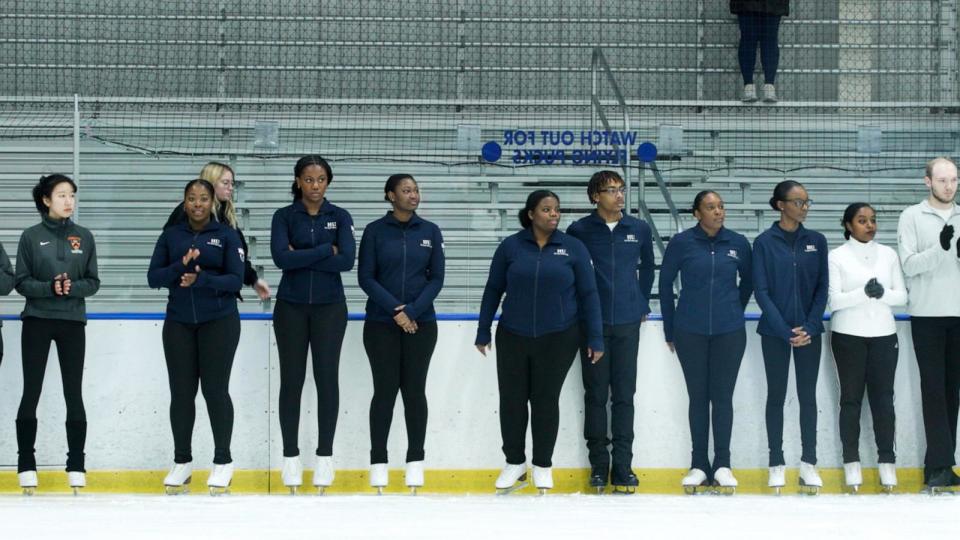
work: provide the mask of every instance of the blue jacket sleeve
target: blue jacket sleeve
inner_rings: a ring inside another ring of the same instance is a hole
[[[394,313],[394,309],[402,303],[398,300],[375,279],[377,266],[375,227],[369,225],[365,228],[360,242],[358,268],[357,276],[359,285],[373,302],[390,313]]]
[[[776,332],[779,337],[789,341],[793,336],[793,330],[786,322],[771,297],[769,289],[769,283],[767,273],[767,257],[771,257],[765,244],[766,240],[762,237],[754,241],[754,251],[752,255],[752,272],[754,283],[754,289],[757,302],[767,321]]]
[[[659,297],[665,342],[673,342],[673,331],[675,308],[674,282],[678,274],[682,255],[682,247],[678,245],[677,240],[672,240],[667,247],[662,262],[659,277]]]
[[[828,300],[829,280],[828,246],[825,237],[819,235],[817,245],[819,257],[819,268],[818,281],[813,296],[813,300],[806,318],[806,322],[804,328],[810,336],[818,335],[822,326],[823,317]]]
[[[740,259],[739,268],[740,280],[739,289],[740,303],[745,311],[753,291],[753,273],[751,248],[750,243],[742,236],[743,251],[745,256]]]
[[[341,212],[337,218],[338,225],[337,238],[338,253],[329,257],[323,259],[310,265],[311,270],[329,272],[346,272],[352,269],[354,265],[356,256],[356,244],[354,236],[354,230],[352,218],[347,212]]]
[[[8,295],[13,290],[15,283],[15,274],[10,260],[2,245],[0,245],[0,295]]]
[[[589,252],[582,242],[575,240],[574,244],[578,253],[574,266],[575,278],[575,283],[578,299],[578,308],[584,311],[580,319],[586,322],[588,332],[587,343],[594,352],[603,352],[604,348],[601,306],[596,281],[596,277]]]
[[[407,304],[404,310],[408,317],[415,320],[431,305],[442,289],[445,276],[445,257],[442,233],[438,227],[434,227],[433,232],[431,256],[429,262],[429,275],[427,284],[416,299],[412,302]]]
[[[332,244],[322,244],[313,248],[290,250],[291,243],[286,213],[281,209],[276,212],[272,218],[270,246],[272,258],[276,266],[282,270],[291,270],[305,268],[317,262],[333,256]]]
[[[640,290],[646,299],[649,300],[655,276],[655,262],[653,248],[653,242],[652,231],[649,226],[643,225],[640,230],[642,243],[641,250],[641,256],[638,271]]]
[[[508,259],[505,246],[506,240],[497,247],[492,260],[481,302],[477,334],[475,345],[486,345],[492,342],[491,332],[492,322],[506,288],[506,276],[508,264]]]
[[[197,278],[194,286],[229,292],[237,292],[241,290],[243,283],[244,264],[240,254],[242,247],[238,236],[235,230],[229,228],[226,237],[226,248],[223,254],[224,273],[217,273],[206,271],[201,267],[201,271],[197,274]]]
[[[183,265],[182,260],[183,254],[178,255],[169,253],[169,247],[167,241],[167,233],[165,232],[159,236],[152,255],[147,275],[148,284],[150,288],[158,289],[164,287],[170,288],[178,286],[180,278],[188,269]]]

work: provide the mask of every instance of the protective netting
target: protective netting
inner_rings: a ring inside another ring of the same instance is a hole
[[[593,169],[626,167],[662,236],[678,225],[670,215],[666,191],[684,208],[702,187],[719,188],[730,203],[729,226],[748,233],[761,230],[769,218],[765,203],[773,183],[788,176],[816,185],[811,194],[829,211],[811,213],[815,228],[836,228],[838,206],[854,197],[875,202],[885,218],[920,195],[918,176],[927,158],[956,154],[960,135],[957,87],[957,0],[793,0],[790,14],[779,21],[778,103],[763,102],[769,59],[758,45],[753,72],[758,101],[743,104],[745,86],[739,65],[740,22],[725,0],[485,0],[352,1],[290,0],[149,1],[145,0],[5,0],[0,6],[0,173],[0,201],[10,219],[0,230],[0,238],[7,247],[35,216],[24,194],[39,172],[72,172],[76,152],[84,188],[82,215],[109,242],[119,298],[140,304],[141,271],[156,231],[181,184],[208,159],[231,161],[243,183],[237,194],[254,259],[276,283],[266,246],[270,214],[285,201],[294,156],[317,152],[331,159],[338,175],[354,175],[349,191],[338,183],[333,197],[353,212],[360,228],[383,211],[380,188],[386,175],[401,169],[423,175],[432,214],[450,234],[452,277],[441,299],[451,309],[475,308],[493,245],[516,226],[512,215],[533,183],[557,189],[572,217],[589,209],[581,188]],[[663,191],[637,151],[645,141],[656,144]],[[149,192],[128,180],[151,180]]]

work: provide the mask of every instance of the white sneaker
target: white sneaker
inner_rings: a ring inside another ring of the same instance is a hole
[[[533,480],[535,487],[542,490],[545,489],[552,489],[554,485],[552,475],[552,467],[541,467],[533,465]]]
[[[880,482],[883,487],[893,487],[897,486],[897,476],[895,464],[891,463],[880,463],[878,467],[879,469]]]
[[[684,477],[682,481],[682,487],[695,487],[703,485],[707,479],[707,475],[703,470],[696,468],[692,468]]]
[[[231,485],[234,468],[233,462],[226,464],[214,464],[211,472],[208,478],[208,487],[215,488],[227,488]]]
[[[745,103],[750,103],[754,102],[758,100],[755,84],[746,84],[743,88],[743,94],[741,100]]]
[[[847,486],[856,487],[862,485],[862,474],[860,462],[844,463],[845,482]]]
[[[714,479],[720,487],[737,487],[738,483],[730,468],[722,467],[716,470],[714,474]]]
[[[331,486],[334,480],[335,474],[332,461],[332,456],[317,456],[315,468],[313,476],[313,484],[317,487],[327,487]]]
[[[302,485],[302,480],[303,468],[299,456],[294,456],[292,457],[284,457],[282,469],[282,480],[284,485],[288,487],[298,487]]]
[[[378,488],[386,487],[388,484],[388,468],[386,463],[371,464],[369,479],[371,487]]]
[[[769,466],[768,479],[768,487],[773,488],[781,488],[785,486],[785,465]]]
[[[26,471],[18,473],[18,478],[20,488],[36,488],[38,485],[38,478],[37,473],[34,469],[33,471]]]
[[[507,489],[513,487],[526,473],[527,472],[525,464],[511,464],[507,463],[503,469],[497,479],[495,485],[496,489]]]
[[[801,485],[816,487],[822,487],[823,483],[821,478],[815,466],[805,462],[801,462],[799,474]]]
[[[82,488],[86,487],[86,478],[84,472],[70,471],[68,473],[68,486],[72,488]]]
[[[763,90],[764,96],[763,101],[767,103],[775,103],[778,101],[775,86],[772,84],[763,84]]]
[[[421,459],[420,461],[414,461],[406,463],[405,478],[405,484],[409,487],[422,487],[424,484],[424,463]]]
[[[178,487],[191,482],[193,465],[191,461],[187,463],[175,463],[167,475],[164,480],[164,485],[171,487]]]

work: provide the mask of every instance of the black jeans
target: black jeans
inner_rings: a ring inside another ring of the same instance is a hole
[[[301,397],[306,376],[307,348],[311,351],[314,377],[318,396],[318,420],[319,430],[316,456],[331,456],[339,409],[339,388],[338,379],[340,355],[347,323],[347,308],[345,302],[326,304],[301,304],[278,300],[273,315],[273,325],[277,343],[280,370],[279,415],[285,457],[299,456],[298,441]]]
[[[688,415],[691,433],[692,449],[691,468],[701,469],[712,479],[713,472],[718,468],[731,466],[730,446],[733,418],[732,398],[746,343],[746,330],[742,328],[732,332],[714,335],[695,334],[676,329],[674,344],[684,375],[689,398]],[[714,442],[714,458],[712,466],[708,456],[709,435],[711,420],[711,407]]]
[[[230,448],[234,418],[234,410],[229,391],[229,384],[234,357],[240,337],[240,317],[235,314],[200,324],[188,324],[167,319],[164,323],[162,334],[171,395],[170,418],[175,450],[174,459],[175,463],[187,463],[192,461],[192,437],[196,412],[196,397],[199,386],[202,390],[207,407],[215,448],[213,463],[218,464],[232,463]]]
[[[425,387],[429,365],[437,340],[437,325],[435,321],[418,322],[418,331],[414,334],[405,333],[395,322],[366,321],[363,330],[363,342],[371,367],[374,389],[369,416],[371,444],[370,463],[388,463],[387,442],[398,391],[402,394],[408,442],[406,458],[407,462],[423,460],[428,410]]]
[[[774,84],[776,78],[779,62],[779,52],[778,35],[781,16],[751,13],[738,15],[738,21],[740,32],[740,39],[738,49],[738,60],[744,84],[753,84],[758,45],[759,44],[764,74],[765,83]]]
[[[843,463],[860,462],[859,447],[860,421],[864,391],[868,393],[880,463],[895,463],[894,442],[895,438],[894,380],[898,357],[898,339],[896,334],[879,337],[863,337],[833,332],[831,346],[837,366],[841,394],[840,399],[839,427],[843,451]]]
[[[782,338],[762,335],[761,342],[768,391],[765,412],[770,466],[785,465],[783,450],[783,432],[784,416],[783,412],[786,396],[791,353],[794,361],[801,433],[802,452],[801,461],[811,464],[817,464],[817,412],[816,391],[822,345],[822,336],[812,336],[810,344],[802,347],[791,347],[790,343]]]
[[[37,422],[36,413],[41,393],[51,342],[56,343],[61,373],[62,386],[66,405],[66,432],[68,449],[66,471],[85,472],[85,458],[84,453],[87,425],[82,393],[82,380],[85,352],[85,322],[29,317],[23,319],[21,340],[23,379],[23,392],[16,419],[16,432],[18,448],[18,472],[36,470],[35,451],[34,447],[37,433]]]
[[[614,464],[630,467],[633,457],[632,448],[634,437],[634,397],[636,389],[640,322],[630,324],[610,326],[606,324],[603,329],[605,354],[601,360],[595,364],[588,358],[585,343],[585,332],[581,327],[581,344],[580,353],[585,405],[584,434],[591,466],[609,467],[611,458],[608,447],[611,443],[608,433],[607,405],[610,400],[610,432],[612,436],[612,460]]]
[[[927,445],[924,463],[927,470],[953,466],[956,446],[960,385],[960,317],[911,317],[911,330],[914,348],[919,368],[923,418]]]
[[[559,397],[564,381],[576,355],[579,342],[579,327],[575,324],[566,329],[534,338],[517,335],[498,325],[496,333],[497,374],[499,391],[500,425],[506,462],[510,464],[522,464],[526,462],[525,447],[527,424],[530,417],[533,446],[532,464],[539,467],[551,467],[553,453],[559,429]]]

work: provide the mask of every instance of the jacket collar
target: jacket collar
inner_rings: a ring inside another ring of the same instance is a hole
[[[333,212],[333,208],[331,203],[325,198],[324,199],[317,215],[319,215]],[[309,216],[310,215],[302,201],[302,199],[298,199],[293,202],[293,206],[295,211],[303,213]]]
[[[607,223],[599,214],[596,209],[587,216],[590,221],[596,224],[602,225],[602,226],[606,227]],[[621,211],[620,220],[617,225],[618,227],[621,224],[625,214]]]
[[[211,218],[204,228],[200,231],[195,231],[190,225],[189,220],[187,217],[177,225],[180,229],[192,235],[195,234],[219,230],[224,226],[220,223],[211,217]]]
[[[49,229],[56,230],[61,228],[69,226],[72,222],[69,218],[63,219],[54,219],[48,216],[50,214],[42,214],[42,224]]]
[[[923,212],[932,214],[939,215],[939,211],[930,206],[928,199],[924,198],[920,204]],[[958,214],[958,207],[955,203],[952,209],[951,217]]]
[[[399,227],[403,227],[403,223],[396,219],[392,211],[388,211],[383,219],[388,224]],[[405,224],[409,227],[413,226],[418,225],[423,222],[423,219],[421,218],[414,212],[411,217],[411,219]]]
[[[698,224],[692,227],[694,238],[707,241],[729,241],[731,237],[731,233],[725,227],[721,227],[716,236],[712,240]]]
[[[549,237],[546,245],[562,245],[565,234],[558,229]],[[525,228],[518,233],[519,238],[537,245],[535,238],[533,237],[532,227]]]
[[[785,232],[779,225],[779,221],[775,221],[769,229],[773,235],[781,239],[786,240]],[[797,240],[807,235],[808,229],[807,231],[801,222],[795,232]]]

